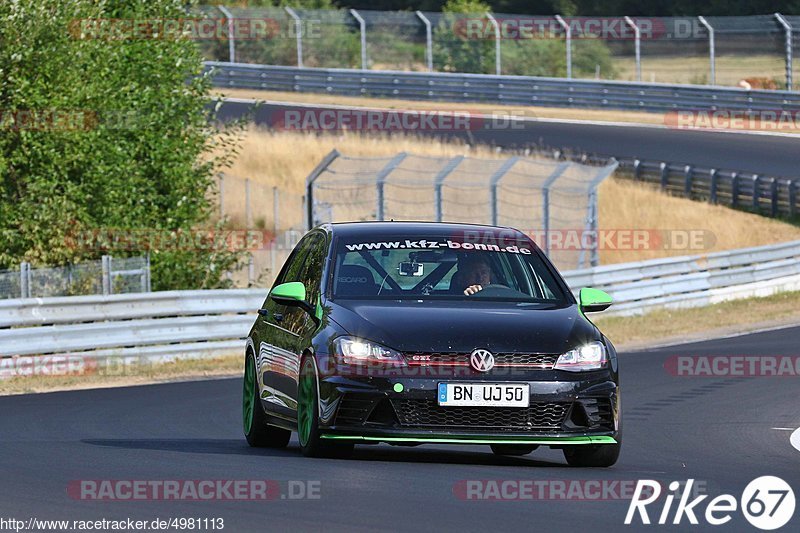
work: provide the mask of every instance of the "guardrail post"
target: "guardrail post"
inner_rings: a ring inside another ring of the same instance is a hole
[[[662,190],[666,190],[668,183],[668,172],[669,174],[668,166],[666,162],[661,162],[659,166],[660,166],[660,186]]]
[[[501,46],[500,48],[501,38],[499,24],[491,13],[487,12],[486,15],[489,20],[493,26],[495,35],[495,70],[496,75],[500,76],[502,72],[501,63]]]
[[[793,45],[792,32],[792,27],[784,17],[779,13],[775,13],[774,15],[783,28],[785,33],[785,56],[786,90],[792,90],[793,81],[792,80]]]
[[[738,203],[739,187],[739,176],[737,172],[732,172],[731,179],[731,207],[737,207]]]
[[[797,213],[796,204],[796,184],[795,180],[789,180],[788,186],[789,198],[789,213],[790,217],[794,217]]]
[[[710,202],[716,205],[717,201],[718,172],[717,169],[712,168],[709,173],[710,179]]]
[[[706,29],[709,35],[709,56],[710,78],[710,85],[716,85],[715,70],[715,37],[713,28],[703,16],[698,16],[698,20]]]
[[[773,177],[770,182],[771,194],[771,216],[775,218],[778,214],[778,183],[777,179]]]
[[[692,193],[692,189],[693,167],[690,165],[685,165],[684,170],[684,192],[686,196],[690,198]]]
[[[385,167],[377,174],[376,179],[377,206],[376,211],[376,220],[381,221],[385,220],[384,213],[385,204],[384,199],[384,185],[387,177],[407,156],[406,152],[401,152],[389,161]]]
[[[106,296],[112,294],[113,290],[111,280],[111,256],[103,255],[101,259],[101,265],[102,287],[103,295]]]
[[[434,184],[435,188],[434,192],[435,212],[435,217],[437,222],[442,222],[442,191],[443,183],[446,178],[461,162],[465,156],[460,155],[451,159],[434,178]]]
[[[350,9],[349,12],[356,20],[359,24],[360,28],[361,56],[362,70],[367,70],[367,62],[366,39],[366,25],[365,21],[355,9]]]
[[[625,16],[624,19],[626,23],[634,30],[635,44],[635,52],[636,74],[636,80],[640,82],[642,78],[641,67],[641,35],[640,30],[633,20],[629,16]]]
[[[633,168],[634,180],[638,181],[640,178],[640,171],[641,161],[638,159],[634,159],[633,166]]]
[[[760,209],[760,177],[758,174],[754,174],[752,178],[752,208],[757,211]]]
[[[31,280],[30,263],[26,262],[20,262],[20,298],[31,298]]]
[[[297,63],[297,67],[303,67],[303,55],[302,32],[302,21],[295,11],[290,7],[286,6],[285,10],[295,22],[296,34]]]
[[[421,11],[417,10],[415,13],[425,26],[426,30],[426,60],[428,71],[433,71],[432,46],[432,28],[431,24],[429,20]]]
[[[219,4],[218,8],[223,14],[227,20],[228,32],[229,54],[229,63],[235,63],[235,33],[234,18],[230,11],[224,6],[220,5]]]
[[[571,27],[566,22],[561,15],[557,14],[556,13],[555,18],[564,30],[565,32],[566,58],[566,77],[571,80],[572,77],[572,65],[571,34]]]

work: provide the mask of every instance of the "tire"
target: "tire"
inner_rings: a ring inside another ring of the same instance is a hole
[[[491,444],[490,446],[493,453],[497,455],[506,456],[523,456],[532,452],[539,447],[538,445],[518,444]]]
[[[243,384],[243,428],[246,440],[251,447],[286,448],[291,436],[291,431],[268,425],[266,420],[266,416],[260,402],[257,383],[255,363],[252,353],[248,352],[245,361],[245,368]]]
[[[613,465],[617,462],[621,448],[621,444],[567,446],[563,450],[564,456],[568,464],[575,467],[609,467]]]
[[[348,457],[354,449],[354,443],[331,441],[321,438],[319,428],[319,415],[318,394],[316,370],[313,357],[305,356],[301,362],[298,384],[298,411],[297,415],[298,427],[298,436],[302,454],[308,457]]]

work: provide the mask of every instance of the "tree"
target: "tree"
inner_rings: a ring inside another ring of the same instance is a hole
[[[0,107],[3,111],[0,140],[0,269],[24,260],[39,265],[56,265],[99,257],[100,251],[75,244],[75,235],[98,230],[152,232],[160,235],[188,231],[208,222],[211,210],[209,192],[212,188],[215,169],[226,160],[207,156],[218,133],[209,127],[207,112],[209,80],[204,74],[197,46],[192,40],[164,34],[153,21],[186,18],[184,0],[47,0],[23,0],[0,3],[0,42],[13,44],[0,46]],[[177,250],[157,244],[150,251],[155,289],[224,287],[223,272],[237,264],[242,255],[224,250]],[[124,28],[119,21],[151,21],[156,34],[149,34],[146,26]],[[146,250],[133,250],[138,256]]]

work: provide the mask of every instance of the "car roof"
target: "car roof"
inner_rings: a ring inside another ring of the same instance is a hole
[[[475,224],[411,221],[365,221],[361,222],[329,223],[320,227],[336,236],[349,237],[378,236],[399,234],[414,235],[426,235],[445,234],[457,232],[479,231],[490,236],[502,236],[507,238],[510,232],[519,237],[525,238],[524,234],[515,228]]]

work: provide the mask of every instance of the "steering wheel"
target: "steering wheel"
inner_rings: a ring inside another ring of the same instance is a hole
[[[490,297],[494,297],[501,296],[507,291],[518,292],[502,284],[488,284],[490,285],[483,286],[482,290],[468,296],[474,297],[479,296]]]

